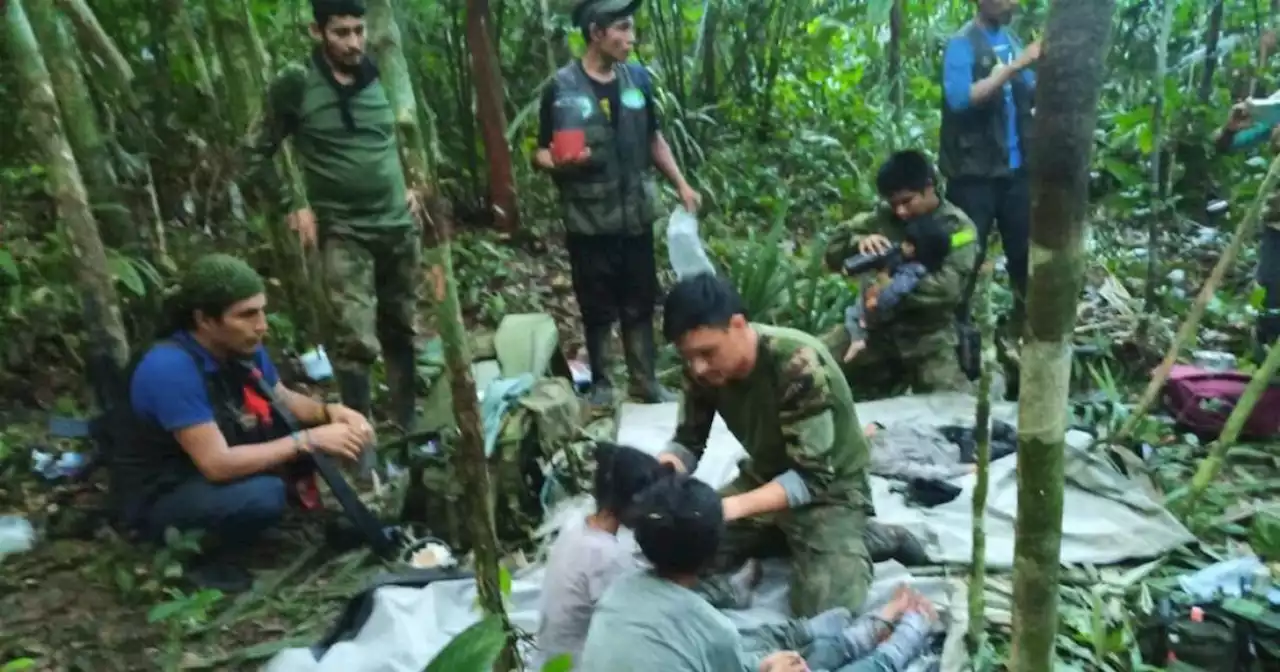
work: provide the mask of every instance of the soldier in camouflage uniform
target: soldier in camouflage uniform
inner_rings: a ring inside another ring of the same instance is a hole
[[[539,143],[533,164],[553,176],[565,214],[566,240],[574,290],[581,312],[593,382],[592,403],[604,405],[612,401],[606,349],[614,323],[620,321],[632,397],[649,404],[675,400],[656,380],[653,315],[659,292],[656,268],[653,226],[659,206],[650,168],[656,167],[675,187],[685,208],[694,212],[700,199],[683,177],[659,128],[650,77],[644,67],[626,63],[634,41],[633,15],[640,0],[584,0],[574,9],[574,20],[588,42],[584,56],[560,69],[541,100]],[[574,128],[584,130],[586,150],[572,158],[552,151],[557,129]]]
[[[797,330],[747,322],[737,293],[727,281],[707,273],[679,281],[668,294],[664,310],[664,336],[676,345],[687,364],[677,431],[660,459],[690,473],[704,450],[717,413],[749,454],[739,477],[722,492],[727,528],[713,575],[700,588],[717,607],[740,606],[740,593],[723,573],[750,558],[790,553],[792,565],[790,596],[794,616],[807,617],[833,607],[860,608],[873,577],[873,561],[896,558],[910,565],[925,562],[923,550],[903,529],[868,523],[873,511],[867,473],[869,453],[850,391],[834,358],[818,339]]]
[[[395,422],[407,428],[414,418],[415,369],[414,326],[420,257],[420,230],[398,152],[394,112],[373,61],[365,54],[364,0],[313,0],[315,23],[310,27],[317,44],[310,60],[284,68],[267,90],[262,119],[251,140],[248,183],[273,217],[285,215],[306,246],[319,245],[332,318],[328,353],[333,361],[343,403],[367,416],[371,402],[369,370],[381,353],[385,360]],[[276,172],[273,158],[286,137],[291,137],[303,175],[308,203],[296,203]],[[371,450],[362,465],[366,473],[374,464]]]
[[[845,375],[859,398],[874,398],[893,395],[896,386],[905,381],[917,393],[937,391],[968,391],[972,386],[960,368],[956,352],[957,336],[954,317],[961,303],[964,286],[970,278],[977,256],[976,230],[966,214],[937,195],[932,166],[920,152],[908,151],[896,153],[882,166],[877,177],[877,188],[887,207],[859,215],[836,231],[826,253],[826,263],[831,269],[839,272],[845,259],[855,254],[883,251],[901,242],[909,219],[930,213],[943,224],[951,238],[951,249],[940,271],[925,275],[913,291],[902,298],[890,319],[878,318],[868,333],[866,347],[844,366]],[[843,355],[850,344],[848,331],[839,325],[823,337],[831,352]]]
[[[1256,352],[1254,357],[1260,362],[1265,356],[1263,351],[1273,343],[1280,334],[1280,191],[1271,194],[1264,211],[1264,226],[1262,230],[1256,278],[1262,292],[1260,312],[1255,329]],[[1217,137],[1218,151],[1227,152],[1254,148],[1276,137],[1277,128],[1261,123],[1255,123],[1250,117],[1247,105],[1242,103],[1233,107],[1229,119]]]

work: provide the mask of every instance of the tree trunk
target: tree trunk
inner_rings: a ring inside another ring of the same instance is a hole
[[[111,247],[121,247],[132,238],[136,238],[131,216],[120,200],[118,180],[112,165],[109,148],[100,128],[96,110],[79,64],[76,48],[62,18],[49,2],[37,2],[30,7],[29,20],[40,44],[62,115],[65,132],[74,152],[77,164],[81,167],[93,209],[103,223],[103,238]]]
[[[131,67],[111,38],[102,27],[93,11],[85,0],[57,0],[59,6],[75,26],[82,43],[93,53],[118,92],[128,96],[134,75]]]
[[[1202,105],[1208,103],[1213,90],[1213,79],[1218,62],[1218,57],[1217,53],[1221,34],[1225,4],[1224,0],[1216,0],[1212,9],[1205,36],[1205,61],[1198,89],[1198,99]]]
[[[458,436],[456,445],[452,447],[451,462],[464,494],[465,517],[474,555],[474,570],[480,604],[485,611],[503,619],[507,632],[511,632],[504,605],[500,579],[499,552],[493,508],[493,494],[485,451],[477,393],[471,367],[472,355],[463,321],[451,256],[451,220],[442,198],[431,198],[427,219],[437,245],[429,271],[432,298],[437,308],[437,320],[445,357]],[[495,670],[505,672],[517,669],[514,638],[509,637],[508,645]]]
[[[1015,672],[1041,672],[1052,669],[1058,614],[1058,583],[1063,509],[1064,455],[1072,350],[1071,339],[1087,261],[1084,252],[1089,170],[1105,58],[1115,0],[1057,0],[1050,6],[1040,66],[1034,150],[1032,154],[1032,212],[1030,238],[1030,273],[1021,367],[1017,477],[1018,503],[1015,538],[1011,669]]]
[[[104,404],[109,400],[102,395],[108,393],[118,384],[129,356],[129,348],[105,251],[74,154],[63,130],[61,114],[49,73],[21,0],[8,0],[5,12],[6,44],[24,89],[33,139],[43,150],[58,216],[72,248],[77,284],[81,293],[83,317],[86,325],[89,374],[91,381],[99,392],[99,402]]]
[[[904,94],[902,60],[902,44],[905,37],[905,9],[903,5],[904,0],[894,0],[890,12],[890,40],[888,48],[888,74],[890,82],[890,100],[900,115],[905,105]]]
[[[981,364],[975,420],[976,468],[976,482],[972,497],[972,556],[968,589],[968,624],[967,643],[971,657],[976,657],[986,643],[985,602],[985,562],[986,544],[984,522],[989,487],[991,386],[993,372],[997,365],[995,342],[995,320],[991,305],[991,273],[983,264],[975,296],[974,316],[980,330],[982,343]]]
[[[1166,200],[1164,173],[1162,165],[1164,139],[1165,89],[1169,44],[1177,0],[1163,0],[1162,17],[1156,47],[1156,65],[1153,83],[1155,98],[1152,115],[1150,169],[1152,208],[1148,216],[1147,271],[1145,287],[1144,310],[1150,317],[1155,315],[1157,291],[1160,285],[1159,274],[1159,232],[1165,228],[1163,218]]]
[[[229,136],[237,139],[248,132],[259,105],[264,85],[260,68],[261,59],[254,56],[254,39],[251,25],[244,23],[244,16],[233,0],[207,0],[206,5],[221,73],[222,90],[230,123]]]
[[[421,130],[418,123],[418,114],[414,88],[402,49],[400,31],[395,19],[391,0],[368,0],[368,14],[370,42],[378,61],[382,83],[386,90],[394,111],[402,159],[405,167],[407,180],[411,188],[421,188],[430,185],[430,169]]]
[[[503,82],[490,37],[488,0],[467,0],[466,33],[470,52],[472,76],[476,94],[476,115],[479,120],[489,173],[489,203],[497,229],[509,233],[519,228],[519,214],[511,154],[506,138],[506,122],[503,104]]]

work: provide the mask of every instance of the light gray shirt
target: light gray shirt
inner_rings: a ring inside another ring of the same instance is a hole
[[[637,569],[638,559],[630,546],[613,534],[590,527],[582,520],[562,528],[549,552],[542,588],[542,601],[539,625],[529,669],[539,671],[546,662],[567,653],[576,661],[574,669],[582,669],[576,662],[581,654],[593,613],[606,588],[622,575]]]
[[[691,590],[660,578],[647,571],[637,571],[617,579],[599,602],[592,619],[578,671],[585,672],[737,672],[748,668],[740,636],[732,622],[702,597]]]

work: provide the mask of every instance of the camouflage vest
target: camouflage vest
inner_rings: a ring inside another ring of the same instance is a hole
[[[581,169],[555,174],[564,210],[566,231],[572,234],[601,235],[639,235],[650,233],[657,216],[657,193],[649,172],[652,164],[649,136],[649,117],[642,90],[634,85],[629,65],[615,65],[621,108],[608,113],[618,115],[616,129],[597,99],[591,81],[579,63],[575,62],[560,68],[555,77],[557,103],[575,99],[587,114],[584,131],[591,158]]]
[[[975,177],[981,178],[998,177],[1009,174],[1009,149],[1007,139],[1007,118],[1004,94],[997,93],[984,102],[962,111],[951,111],[943,95],[939,158],[939,169],[946,178]],[[1024,165],[1027,165],[1032,139],[1032,93],[1022,76],[1010,79],[1016,113],[1016,125]],[[987,77],[998,63],[997,56],[982,27],[971,21],[956,34],[970,41],[974,55],[973,82]],[[1021,45],[1011,33],[1008,39],[1015,50],[1021,50]]]

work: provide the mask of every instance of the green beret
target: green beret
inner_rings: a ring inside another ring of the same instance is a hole
[[[265,293],[265,284],[261,276],[246,262],[236,257],[224,254],[211,254],[200,258],[186,270],[182,277],[177,298],[183,312],[200,310],[210,316],[220,315],[237,302]]]

